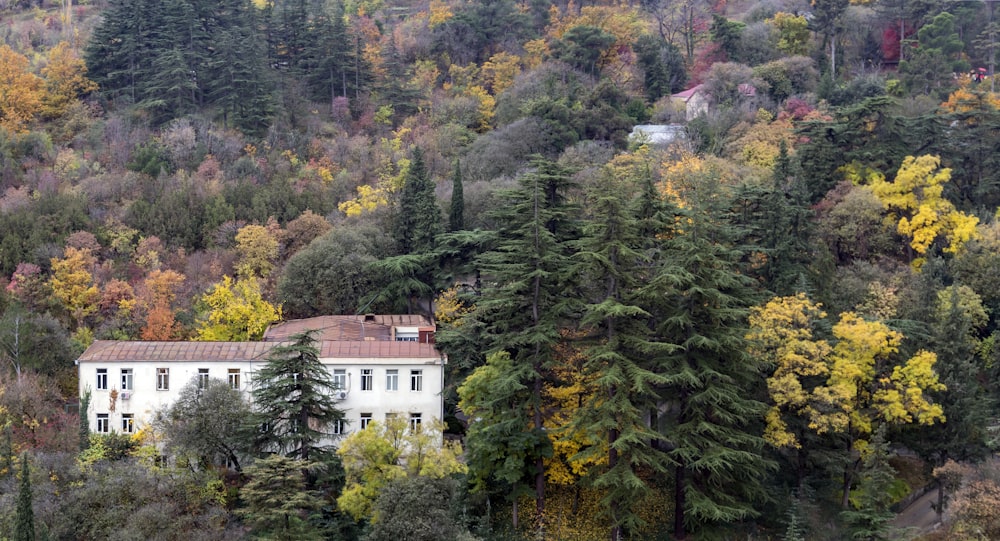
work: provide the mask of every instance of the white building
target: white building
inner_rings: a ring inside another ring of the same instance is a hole
[[[248,397],[255,372],[263,366],[270,350],[298,332],[316,329],[321,361],[329,370],[341,390],[337,392],[338,407],[345,411],[347,425],[333,430],[343,433],[364,428],[370,420],[383,420],[388,416],[405,416],[412,426],[434,419],[443,419],[443,369],[446,359],[433,345],[434,327],[422,316],[367,316],[328,316],[285,322],[268,329],[263,342],[205,342],[95,341],[78,359],[80,392],[90,389],[92,396],[88,414],[93,432],[99,433],[118,432],[131,433],[150,422],[154,413],[172,404],[184,386],[193,380],[223,379]]]

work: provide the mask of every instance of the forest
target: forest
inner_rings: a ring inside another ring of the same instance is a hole
[[[0,0],[0,534],[4,539],[33,539],[654,540],[1000,540],[1000,140],[996,0],[77,0]],[[322,314],[421,313],[435,318],[437,346],[447,357],[445,443],[388,421],[341,438],[335,449],[318,446],[323,431],[340,418],[308,336],[276,352],[252,403],[220,382],[186,388],[182,399],[134,434],[92,434],[74,360],[95,340],[258,340],[271,322]],[[279,382],[309,372],[309,430],[288,432]],[[895,520],[901,508],[926,493],[933,499],[934,531]],[[630,133],[647,124],[681,126],[670,144]]]

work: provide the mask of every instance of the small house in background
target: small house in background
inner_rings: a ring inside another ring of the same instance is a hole
[[[708,112],[709,100],[703,84],[698,84],[690,89],[671,95],[671,101],[676,109],[685,111],[685,120],[689,121],[700,115]]]
[[[635,125],[629,136],[629,142],[631,143],[640,141],[653,146],[666,146],[686,138],[685,126],[680,124],[665,124],[661,125]]]

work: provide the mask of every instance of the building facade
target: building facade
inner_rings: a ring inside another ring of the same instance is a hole
[[[95,341],[78,359],[80,393],[91,391],[90,407],[87,413],[92,431],[99,433],[132,433],[151,422],[156,412],[166,409],[179,397],[181,389],[190,382],[203,383],[211,378],[222,379],[249,399],[256,372],[265,365],[270,350],[298,332],[315,330],[320,359],[330,372],[338,387],[334,397],[339,408],[345,412],[346,424],[332,429],[335,434],[344,434],[364,428],[369,422],[402,415],[415,428],[433,419],[443,419],[443,383],[445,358],[433,345],[433,325],[418,316],[368,316],[331,316],[286,322],[269,329],[262,342],[207,342]]]

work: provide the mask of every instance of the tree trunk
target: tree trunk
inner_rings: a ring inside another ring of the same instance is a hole
[[[686,533],[684,525],[684,507],[685,503],[684,488],[685,484],[684,471],[684,465],[680,464],[675,467],[675,486],[674,535],[675,539],[682,540],[686,538]]]
[[[612,500],[610,503],[610,511],[612,523],[610,534],[611,541],[620,541],[622,538],[622,529],[620,523],[620,510],[618,501]],[[618,454],[617,450],[613,448],[618,436],[618,431],[615,429],[610,429],[608,439],[609,446],[608,459],[608,470],[613,469],[616,465],[618,461]],[[613,387],[610,393],[613,399],[615,391]]]

